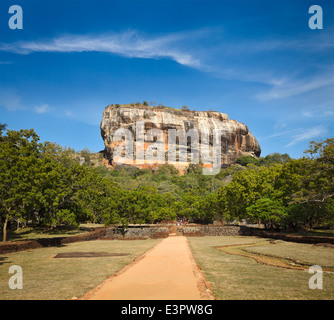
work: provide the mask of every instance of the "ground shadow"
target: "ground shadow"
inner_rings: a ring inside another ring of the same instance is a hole
[[[116,257],[127,256],[130,254],[128,253],[115,253],[97,252],[68,252],[64,253],[60,253],[53,257],[56,258],[85,258],[104,257]]]
[[[1,256],[0,254],[0,265],[7,264],[5,263],[10,263],[10,261],[5,261],[9,258],[5,256]]]

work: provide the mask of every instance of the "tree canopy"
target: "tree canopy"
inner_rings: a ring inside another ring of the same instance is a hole
[[[106,225],[115,224],[125,226],[131,223],[154,223],[173,220],[182,217],[198,223],[210,223],[215,220],[228,221],[245,219],[250,222],[263,223],[268,227],[312,228],[318,225],[334,225],[334,139],[312,142],[301,159],[292,159],[286,154],[274,153],[263,158],[243,157],[235,165],[221,171],[215,176],[204,176],[199,165],[190,165],[183,176],[172,165],[163,165],[154,171],[128,167],[110,170],[102,166],[80,165],[74,150],[49,142],[42,143],[34,130],[6,130],[6,125],[2,124],[0,130],[0,220],[3,230],[3,241],[6,241],[6,232],[9,225],[30,223],[49,228],[54,228],[60,225],[78,226],[82,222],[102,223]],[[85,149],[80,154],[91,160],[89,149]]]

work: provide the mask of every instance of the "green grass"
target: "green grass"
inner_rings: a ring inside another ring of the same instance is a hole
[[[63,237],[76,235],[84,233],[89,232],[90,228],[104,227],[104,225],[96,224],[80,224],[79,228],[71,227],[58,227],[51,230],[47,230],[46,228],[38,227],[25,227],[18,230],[9,229],[7,232],[7,241],[22,241],[35,240],[41,238]],[[0,231],[0,245],[2,242],[3,236],[2,229]]]
[[[334,274],[323,273],[323,289],[310,289],[308,284],[311,276],[308,272],[283,268],[261,264],[250,258],[226,253],[218,250],[214,247],[237,244],[243,244],[268,240],[255,237],[232,236],[230,237],[201,237],[188,238],[191,247],[195,258],[205,274],[208,280],[212,285],[212,290],[218,299],[224,299],[241,300],[245,299],[256,300],[299,300],[303,299],[312,300],[317,300],[334,299]],[[320,247],[309,244],[288,243],[280,240],[276,245],[267,245],[252,247],[246,247],[248,251],[255,250],[260,252],[278,256],[288,256],[291,258],[317,264],[329,264],[333,265],[333,248],[328,248]]]
[[[275,240],[273,245],[269,245],[259,246],[247,248],[247,251],[252,252],[258,253],[262,254],[273,255],[284,258],[288,257],[310,265],[318,265],[323,267],[326,266],[333,268],[334,266],[334,248],[328,248],[326,247],[300,243],[288,242],[280,240]]]
[[[106,240],[96,240],[94,241],[78,242],[58,247],[43,248],[5,254],[0,255],[0,300],[41,300],[59,300],[70,299],[73,297],[79,297],[95,287],[109,276],[113,274],[124,266],[130,263],[137,257],[159,242],[161,240],[142,240],[138,241]],[[129,256],[84,258],[53,258],[56,254],[64,252],[96,252],[119,253],[129,253]],[[9,269],[13,265],[18,265],[22,267],[23,273],[23,289],[11,290],[8,285],[9,278],[13,275],[8,273]]]

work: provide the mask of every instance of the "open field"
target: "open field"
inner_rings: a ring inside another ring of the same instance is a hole
[[[257,299],[261,300],[272,299],[304,299],[317,300],[334,299],[334,273],[323,273],[323,290],[317,289],[313,290],[309,288],[309,280],[312,275],[305,271],[301,270],[296,270],[259,263],[254,259],[247,256],[247,251],[265,254],[283,258],[287,257],[307,263],[334,268],[334,248],[321,247],[309,244],[302,244],[275,240],[276,244],[272,244],[266,239],[255,237],[232,236],[234,237],[216,237],[188,238],[191,247],[195,258],[197,262],[202,269],[206,276],[208,281],[212,283],[212,290],[218,299],[231,299],[235,300],[244,299]],[[229,253],[221,251],[217,247],[232,245],[257,243],[262,243],[257,246],[247,246],[245,256],[238,255],[234,252]],[[267,241],[264,245],[263,241]]]
[[[73,297],[79,297],[99,284],[108,276],[113,274],[124,266],[130,263],[137,257],[159,242],[161,240],[140,240],[136,241],[106,240],[95,240],[97,241],[76,242],[64,246],[43,248],[11,253],[0,255],[0,300],[13,299],[32,299],[36,300],[43,299],[47,300],[66,299],[70,299]],[[11,290],[8,285],[9,278],[13,275],[8,273],[9,269],[13,265],[18,265],[22,267],[23,271],[23,289]],[[129,255],[112,256],[92,257],[54,258],[57,254],[79,253],[77,252],[86,253],[128,254]]]
[[[285,299],[289,300],[298,299],[320,300],[334,299],[334,247],[326,247],[309,244],[296,243],[257,237],[245,236],[229,236],[219,237],[189,237],[188,241],[196,261],[212,286],[212,290],[217,299],[229,299],[233,300],[246,299],[256,300],[277,299]],[[13,299],[70,299],[74,297],[80,297],[98,285],[109,276],[113,274],[142,254],[160,241],[152,240],[98,240],[72,243],[64,246],[42,248],[0,255],[0,300]],[[312,275],[307,272],[309,265],[319,265],[326,271],[323,275],[323,290],[317,289],[313,290],[309,288],[309,280]],[[23,270],[23,290],[11,290],[8,285],[8,281],[11,276],[8,272],[11,265],[20,265]],[[54,258],[59,254],[61,258]],[[299,265],[293,262],[298,261]]]

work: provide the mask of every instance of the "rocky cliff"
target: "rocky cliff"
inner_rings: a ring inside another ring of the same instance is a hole
[[[181,172],[191,163],[200,163],[207,167],[212,167],[216,162],[221,167],[227,167],[234,163],[240,156],[249,155],[256,157],[260,157],[261,149],[259,143],[249,131],[247,126],[234,120],[230,120],[227,114],[211,111],[196,111],[182,110],[166,107],[152,107],[139,104],[133,105],[110,105],[105,108],[100,128],[105,147],[105,157],[110,165],[114,167],[121,164],[133,165],[142,168],[151,168],[164,163],[172,164]],[[219,161],[214,160],[215,156]]]

